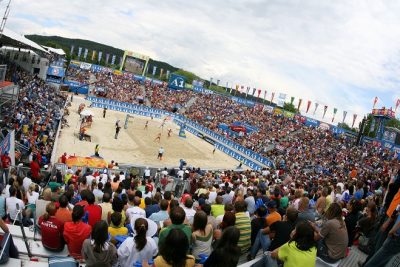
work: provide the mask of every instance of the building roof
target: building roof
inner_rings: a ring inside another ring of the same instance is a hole
[[[26,38],[25,36],[18,34],[10,29],[4,28],[2,35],[0,39],[0,42],[4,45],[23,48],[30,49],[32,49],[38,51],[38,50],[45,53],[48,53],[45,49],[38,44]]]
[[[63,49],[59,48],[58,49],[56,48],[49,47],[45,46],[41,46],[43,47],[48,50],[48,51],[59,55],[62,56],[66,55],[65,51]]]

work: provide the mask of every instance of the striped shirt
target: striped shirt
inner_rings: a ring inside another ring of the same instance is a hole
[[[251,244],[251,224],[250,219],[245,212],[239,212],[235,214],[236,218],[236,222],[235,225],[240,231],[240,236],[239,240],[238,245],[241,249],[241,252],[244,253],[250,248]]]

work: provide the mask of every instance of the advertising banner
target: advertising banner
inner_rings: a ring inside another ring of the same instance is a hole
[[[175,74],[171,74],[171,76],[169,80],[168,87],[175,90],[184,90],[185,88],[185,79],[187,79],[183,76]]]

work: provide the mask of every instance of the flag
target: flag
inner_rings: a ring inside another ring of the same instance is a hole
[[[346,122],[345,121],[345,119],[347,115],[347,111],[343,111],[343,118],[342,123]]]
[[[15,131],[13,130],[12,129],[2,141],[0,144],[0,155],[2,155],[6,152],[8,152],[9,156],[11,159],[11,165],[14,166],[15,166]]]
[[[107,52],[105,59],[105,63],[107,66],[108,63],[110,54],[108,53]]]
[[[210,79],[210,87],[212,84],[213,78],[211,76]]]
[[[373,104],[373,108],[374,110],[376,103],[377,105],[378,99],[377,95],[374,99]]]
[[[98,56],[98,62],[100,62],[102,58],[102,51],[99,51]]]
[[[71,45],[70,54],[72,57],[74,49],[74,45]]]
[[[264,93],[264,100],[266,100],[267,92],[267,90],[265,90]]]
[[[374,132],[375,128],[375,120],[373,117],[372,120],[370,127],[369,132]]]
[[[400,105],[400,98],[398,99],[397,99],[395,107],[395,113]]]
[[[337,108],[334,108],[332,120],[332,124],[334,122],[335,116],[337,112]]]
[[[157,66],[153,66],[153,68],[152,75],[155,76],[156,72]]]
[[[111,64],[112,65],[114,65],[115,64],[116,56],[117,55],[112,55]]]
[[[297,110],[299,111],[300,109],[300,107],[302,103],[302,99],[299,99]]]
[[[231,94],[233,89],[233,85],[231,85],[230,90],[229,94],[230,93]]]
[[[180,127],[179,134],[178,133],[179,137],[184,138],[186,138],[185,129],[185,125],[183,125]]]
[[[79,47],[78,50],[78,58],[80,58],[82,50],[82,47]]]
[[[253,92],[252,96],[254,96],[256,92],[257,89],[255,88],[253,88]]]
[[[353,114],[353,118],[352,127],[353,129],[357,116],[357,114]]]
[[[215,85],[219,86],[220,81],[221,80],[217,79],[217,84]]]
[[[275,96],[275,92],[273,92],[271,96],[271,100],[270,102],[272,105],[274,97]]]
[[[166,73],[166,78],[168,79],[170,75],[170,71],[168,69]]]
[[[88,50],[89,49],[85,48],[83,57],[84,59],[85,61],[86,59],[88,54]]]
[[[246,96],[245,96],[247,99],[247,96],[250,90],[250,87],[247,87],[246,92]]]
[[[121,66],[122,65],[123,57],[120,57],[119,62],[119,66]]]
[[[293,104],[295,97],[292,96],[291,98],[291,102],[289,103]]]
[[[324,107],[324,111],[322,119],[323,118],[324,118],[328,108],[329,107],[325,105]]]
[[[96,56],[96,52],[94,49],[92,52],[92,56],[91,60],[94,61]]]
[[[319,105],[319,103],[315,102],[315,108],[313,114],[314,116]]]
[[[258,96],[257,97],[259,98],[261,93],[261,89],[258,89]]]
[[[160,79],[162,77],[164,70],[162,67],[160,70]]]
[[[307,103],[306,113],[308,113],[309,109],[311,105],[311,101],[309,100]]]
[[[229,82],[226,82],[226,86],[225,89],[228,93],[228,88]]]
[[[238,91],[242,93],[243,90],[244,92],[244,87],[243,84],[240,88],[240,91]]]

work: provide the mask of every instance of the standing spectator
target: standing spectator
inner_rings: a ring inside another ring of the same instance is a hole
[[[193,208],[193,200],[191,198],[187,198],[185,201],[185,203],[183,208],[184,212],[185,210],[186,218],[190,224],[194,224],[193,223],[194,216],[196,212]]]
[[[247,205],[247,210],[251,216],[253,215],[256,209],[255,200],[253,195],[253,191],[251,190],[247,190],[247,198],[246,196],[245,201]]]
[[[86,266],[91,267],[103,266],[107,267],[111,267],[116,264],[118,259],[116,247],[112,243],[108,242],[108,232],[107,230],[108,226],[106,222],[101,220],[96,222],[93,228],[91,239],[84,240],[82,247],[82,256],[85,260]]]
[[[41,231],[42,239],[42,243],[45,248],[57,252],[64,250],[63,227],[63,222],[59,220],[55,217],[56,211],[56,205],[52,202],[46,205],[46,213],[40,217],[38,223]]]
[[[5,151],[3,155],[1,155],[1,166],[3,170],[3,174],[4,180],[2,179],[1,183],[3,183],[7,182],[8,179],[9,169],[11,165],[11,157],[10,159],[8,151]]]
[[[88,205],[84,208],[85,213],[86,212],[88,212],[88,224],[93,227],[94,227],[95,223],[101,220],[102,214],[102,210],[100,206],[96,204],[95,203],[95,198],[94,194],[90,191],[88,191],[87,198]]]
[[[39,178],[40,178],[39,174],[40,170],[40,166],[38,162],[37,157],[38,156],[34,155],[32,161],[30,163],[30,169],[32,178],[36,184],[40,182]]]
[[[66,222],[64,225],[64,239],[68,247],[69,255],[75,258],[79,259],[83,256],[81,256],[82,245],[85,239],[89,238],[92,230],[91,226],[82,222],[82,218],[84,214],[84,207],[77,205],[73,208],[72,215],[72,222]],[[105,229],[105,232],[108,233],[107,229]]]
[[[246,252],[250,248],[251,242],[251,226],[250,219],[245,212],[246,210],[246,204],[244,201],[240,200],[240,201],[235,202],[235,213],[236,221],[235,225],[240,231],[240,236],[238,244],[239,248],[240,246],[241,252],[242,254]]]
[[[148,228],[148,223],[146,219],[142,218],[138,218],[135,222],[134,228],[136,233],[135,237],[129,237],[122,243],[118,249],[118,253],[119,261],[122,267],[130,267],[138,261],[141,262],[144,260],[147,261],[151,259],[157,255],[158,251],[157,245],[155,241],[151,237],[147,236]]]
[[[213,217],[217,218],[219,216],[224,214],[224,207],[223,200],[222,196],[217,196],[216,199],[216,203],[211,205],[211,213]]]

